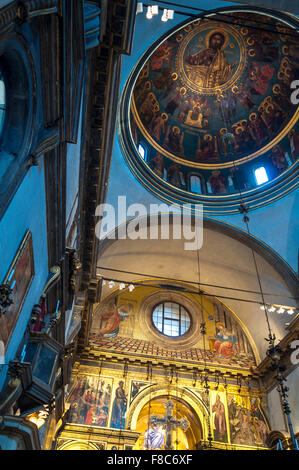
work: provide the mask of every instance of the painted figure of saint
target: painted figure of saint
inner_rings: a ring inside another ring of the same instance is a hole
[[[213,406],[211,411],[215,413],[214,422],[215,429],[217,433],[217,436],[215,436],[215,440],[225,441],[226,439],[227,427],[226,428],[225,410],[224,405],[221,400],[219,394],[216,395],[216,400]]]
[[[115,397],[114,399],[112,411],[111,426],[113,428],[123,429],[125,424],[125,416],[127,405],[127,396],[124,389],[124,382],[119,380],[119,384],[115,392]]]
[[[163,179],[164,177],[164,172],[166,168],[163,156],[159,153],[157,153],[153,159],[152,162],[153,166],[153,170],[159,177]]]
[[[162,425],[161,425],[157,427],[150,427],[146,430],[144,438],[144,449],[148,450],[161,449],[164,444],[165,438],[165,430],[164,430]]]
[[[185,60],[185,66],[189,79],[198,86],[209,88],[213,88],[221,85],[227,82],[231,78],[233,70],[236,64],[237,63],[228,64],[227,58],[222,50],[224,48],[226,40],[224,34],[220,31],[216,31],[211,34],[208,40],[208,47],[205,49],[192,55],[188,54]]]
[[[226,329],[224,324],[220,322],[217,322],[216,325],[217,332],[215,336],[215,342],[214,346],[216,350],[220,357],[229,358],[233,357],[238,355],[239,351],[239,344],[237,343],[237,339],[235,335],[231,332]]]
[[[274,166],[276,170],[274,176],[276,176],[288,168],[288,163],[285,157],[285,152],[280,145],[276,145],[272,150],[272,154],[271,159]]]
[[[174,163],[168,169],[168,174],[167,172],[168,177],[168,181],[173,185],[179,188],[180,188],[185,185],[185,181],[184,176],[181,170],[181,167],[178,165]]]
[[[158,143],[160,141],[162,133],[165,133],[166,129],[166,120],[165,116],[162,116],[158,115],[154,120],[152,126],[152,135]]]
[[[184,132],[180,133],[180,128],[174,126],[171,130],[169,126],[168,127],[165,139],[165,148],[171,152],[178,155],[183,155],[184,153],[183,142],[184,136]]]
[[[219,170],[214,170],[213,169],[212,174],[208,180],[208,181],[211,185],[212,190],[213,194],[221,194],[226,193],[226,188],[225,179],[224,177]]]
[[[196,162],[203,162],[218,161],[219,157],[218,153],[216,149],[216,138],[214,141],[211,135],[205,135],[203,141],[199,136],[198,141],[198,147],[196,153]]]
[[[295,129],[292,129],[288,135],[289,141],[290,141],[291,153],[293,159],[296,160],[299,154],[299,132],[296,132]]]

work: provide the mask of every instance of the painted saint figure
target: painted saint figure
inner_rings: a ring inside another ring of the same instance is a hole
[[[190,80],[199,86],[209,88],[213,88],[221,85],[227,82],[231,78],[233,70],[236,64],[236,63],[229,64],[225,55],[222,51],[225,45],[225,36],[221,31],[216,31],[208,38],[208,47],[205,49],[192,55],[189,53],[185,60],[185,67]]]
[[[217,436],[215,436],[215,440],[226,441],[227,437],[227,431],[225,415],[225,410],[224,405],[221,400],[219,394],[216,395],[216,400],[213,406],[212,405],[212,410],[215,414],[214,421],[215,431],[217,432]]]
[[[224,177],[219,170],[213,170],[211,175],[208,180],[208,181],[211,185],[212,190],[213,194],[222,194],[226,193],[226,188],[225,179]]]
[[[125,416],[127,405],[127,394],[125,393],[124,386],[124,382],[119,380],[119,384],[115,392],[115,397],[114,399],[112,411],[111,426],[113,428],[123,429],[125,424]]]
[[[163,156],[159,153],[157,153],[153,159],[152,162],[153,170],[159,177],[163,179],[164,177],[164,173],[166,169],[166,168]]]
[[[233,357],[238,355],[239,351],[239,344],[237,343],[237,339],[235,335],[231,332],[226,329],[224,324],[220,322],[216,323],[217,332],[215,338],[215,342],[214,346],[216,350],[220,357],[229,358]]]

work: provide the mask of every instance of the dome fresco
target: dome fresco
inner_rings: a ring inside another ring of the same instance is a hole
[[[134,158],[141,161],[129,164],[142,182],[147,178],[151,191],[156,184],[157,192],[175,200],[203,200],[236,195],[240,190],[245,193],[257,190],[293,171],[299,150],[298,106],[291,102],[291,83],[299,77],[299,57],[298,34],[294,28],[276,15],[272,17],[260,12],[231,11],[224,16],[201,18],[183,25],[153,45],[134,70],[127,87],[131,100],[126,102],[129,107],[131,139],[134,143]],[[249,27],[248,14],[251,20],[261,22],[260,28]],[[262,168],[264,180],[259,180],[257,172]]]

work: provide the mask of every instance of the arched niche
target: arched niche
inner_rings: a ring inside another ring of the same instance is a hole
[[[114,340],[117,344],[116,348],[120,348],[122,343],[132,339],[136,342],[144,344],[143,354],[151,354],[151,344],[164,354],[168,353],[169,358],[175,356],[181,360],[196,360],[200,363],[204,364],[203,356],[207,362],[220,366],[227,367],[235,366],[249,369],[260,362],[259,352],[246,326],[240,319],[237,314],[213,296],[188,291],[188,285],[181,283],[174,283],[166,288],[162,281],[155,279],[147,281],[143,281],[131,292],[127,289],[110,291],[107,296],[103,296],[101,302],[96,305],[92,317],[89,340],[90,346],[99,346],[113,348]],[[162,302],[175,303],[180,305],[187,310],[190,320],[190,326],[187,332],[180,336],[173,336],[165,335],[156,328],[153,322],[153,311],[156,305]],[[124,317],[118,324],[118,328],[105,334],[100,334],[114,318],[115,307]],[[202,321],[206,323],[206,334],[202,335],[201,328]],[[227,335],[227,341],[219,342],[223,334]],[[107,339],[109,344],[105,346]]]
[[[66,442],[64,442],[56,449],[59,450],[65,450],[63,451],[70,450],[95,450],[99,450],[99,447],[95,444],[91,442],[82,440],[70,440]]]
[[[155,404],[151,410],[151,416],[155,411],[159,411],[159,415],[163,415],[163,403],[169,400],[176,404],[179,411],[176,417],[174,409],[174,415],[176,419],[182,419],[187,418],[190,423],[190,429],[185,432],[185,437],[193,446],[201,440],[207,440],[208,434],[208,426],[209,412],[206,406],[198,396],[184,387],[153,385],[140,392],[136,397],[131,404],[127,418],[127,425],[128,429],[140,431],[144,428],[147,418],[146,413],[149,413],[149,404]],[[195,426],[198,426],[197,431]]]

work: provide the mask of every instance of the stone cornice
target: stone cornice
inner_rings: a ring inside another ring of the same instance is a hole
[[[219,384],[232,384],[244,387],[248,386],[249,382],[251,387],[254,383],[262,389],[259,378],[254,371],[248,370],[231,370],[218,366],[207,366],[194,364],[184,361],[167,360],[159,357],[140,357],[119,353],[115,351],[108,352],[94,349],[86,346],[79,354],[75,361],[75,369],[85,367],[100,368],[103,373],[104,368],[123,371],[125,366],[127,370],[146,371],[146,368],[150,365],[155,375],[165,375],[165,373],[173,374],[174,381],[177,373],[180,378],[185,378],[194,379],[196,373],[197,381],[200,384],[200,376],[208,376],[209,380],[216,383],[217,374],[219,374]]]

